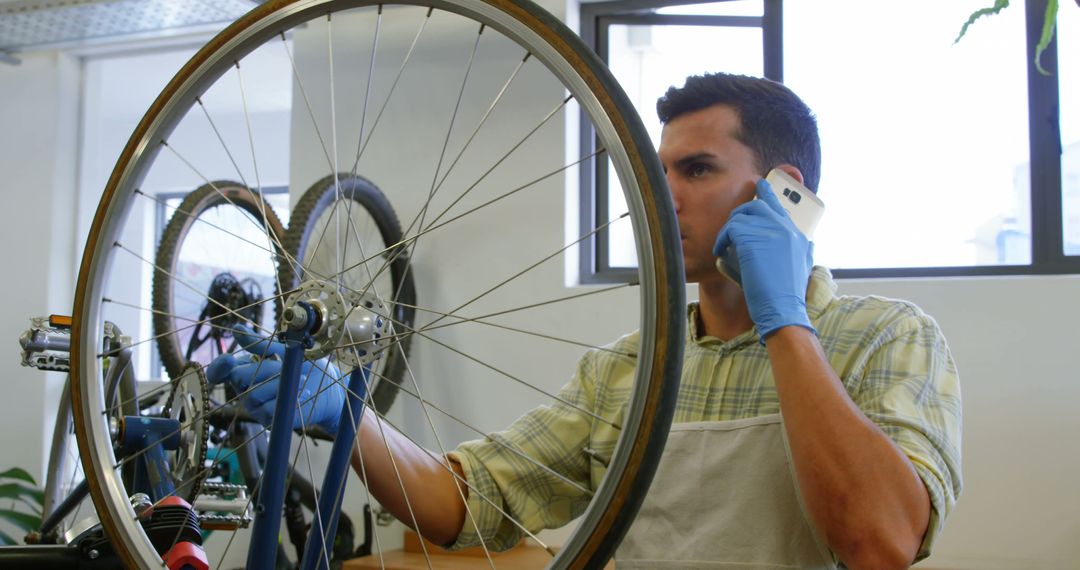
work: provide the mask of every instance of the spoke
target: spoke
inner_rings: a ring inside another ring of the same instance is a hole
[[[500,439],[493,438],[491,432],[486,432],[449,412],[418,394],[411,391],[401,383],[380,374],[380,380],[389,382],[402,392],[412,397],[425,406],[430,407],[449,419],[479,435],[486,440],[490,441],[529,462],[586,494],[592,496],[594,492],[561,474],[528,454]],[[410,369],[409,374],[413,374]]]
[[[439,175],[459,111],[468,80],[474,64],[485,25],[481,23],[472,47],[459,90],[442,145],[431,183],[428,196],[418,215],[403,234],[407,234],[408,232],[418,220],[417,228],[423,228],[427,214],[438,188]],[[406,254],[407,259],[411,258],[419,242],[420,233],[418,233],[413,241],[408,247]],[[386,268],[393,261],[388,259],[384,264]],[[411,271],[411,266],[406,267],[406,272]],[[395,297],[401,292],[395,291]]]
[[[333,172],[336,199],[341,199],[341,192],[339,175],[338,160],[336,118],[336,97],[334,80],[333,35],[332,31],[331,14],[327,13],[327,47],[328,53],[330,102],[332,157],[331,172]],[[344,252],[341,246],[340,233],[340,215],[335,217],[337,250],[344,256]],[[337,266],[339,272],[344,264],[344,257]],[[341,280],[340,274],[337,279],[340,286]]]
[[[166,201],[137,189],[132,192],[167,208],[173,210],[174,214],[181,214],[198,222],[206,225],[263,251],[275,257],[279,258],[280,263],[284,257],[284,262],[295,261],[287,252],[283,246],[274,239],[275,244],[279,246],[277,250],[271,249],[247,239],[225,228],[188,211],[180,209],[179,207],[170,205]],[[237,209],[246,217],[250,216],[249,212],[237,206]],[[263,227],[270,227],[266,223]],[[235,206],[235,203],[230,202]]]
[[[449,472],[454,473],[447,457],[447,451],[430,416],[427,402],[422,396],[420,387],[410,365],[406,354],[400,343],[396,343],[397,348],[416,392],[416,398],[420,403],[426,420],[440,451],[442,459],[441,463]],[[478,524],[461,487],[455,483],[455,487],[480,540],[481,546],[491,568],[495,569],[490,552],[482,535]],[[385,381],[389,381],[401,388],[397,383],[384,376],[380,375]]]
[[[437,222],[474,189],[492,172],[508,158],[536,132],[561,110],[573,97],[569,96],[554,109],[545,116],[538,125],[531,130],[463,192],[435,218],[431,222],[432,226]],[[562,172],[587,160],[595,157],[604,152],[603,147],[574,162],[559,168],[552,172],[534,180],[519,189],[531,186],[554,175]],[[491,200],[482,206],[485,206],[495,201]]]
[[[460,320],[458,322],[422,327],[422,331],[427,332],[476,320],[489,318],[553,304],[560,303],[584,297],[608,292],[629,287],[637,286],[637,283],[626,283],[575,294],[499,311],[475,317],[464,317],[456,314],[444,313]],[[428,312],[438,312],[433,310],[403,303],[385,300],[383,302],[409,307]],[[414,335],[413,331],[407,331],[386,336],[385,339],[395,339]],[[636,356],[636,354],[625,353],[626,356]],[[342,345],[343,349],[351,345]],[[589,347],[592,348],[603,349],[603,347]],[[378,315],[388,319],[386,315]]]
[[[253,169],[256,179],[256,186],[260,200],[259,205],[266,237],[268,244],[276,244],[278,250],[284,253],[286,260],[293,272],[296,273],[296,260],[291,258],[288,252],[280,240],[284,237],[275,235],[271,230],[266,212],[267,204],[263,191],[255,146],[255,141],[244,86],[240,64],[237,60],[235,65],[249,145]],[[278,292],[283,290],[279,271],[274,271],[274,277]]]
[[[452,133],[454,129],[467,83],[474,64],[479,45],[485,26],[481,24],[472,48],[461,83],[455,104],[441,149],[429,191],[428,197],[421,211],[419,226],[423,227],[425,215],[437,190],[437,183]],[[417,245],[414,241],[412,248]]]
[[[495,98],[489,106],[475,128],[462,147],[436,186],[436,191],[441,187],[467,150],[489,117],[503,97],[505,93],[527,61],[531,58],[532,53],[527,53],[524,57],[518,64],[509,77],[498,92]]]
[[[346,406],[350,413],[350,420],[354,429],[354,435],[353,448],[360,464],[360,475],[363,485],[368,505],[372,504],[372,498],[369,487],[369,482],[365,463],[359,440],[360,426],[363,416],[363,409],[368,407],[375,408],[371,404],[372,392],[369,388],[365,393],[364,402],[364,408],[361,409],[361,418],[358,419],[353,415],[351,407]],[[380,561],[380,567],[385,567],[385,562],[380,541],[379,543],[378,533],[374,532],[372,534],[375,538],[376,551]],[[344,497],[344,486],[342,486],[342,496],[338,498],[337,504],[339,509]],[[370,388],[370,380],[368,384]]]
[[[448,469],[454,479],[467,487],[470,491],[497,511],[507,520],[532,539],[541,547],[554,557],[555,551],[517,520],[494,501],[482,493],[464,478],[458,475],[450,468],[437,459],[433,453],[422,446],[418,442],[396,426],[380,412],[372,407],[370,411],[375,413],[377,422],[380,426],[384,422],[416,446],[419,450],[438,462],[444,469]]]
[[[225,314],[219,316],[192,322],[192,324],[181,327],[171,331],[167,331],[126,345],[128,347],[133,347],[148,343],[181,331],[190,329],[201,324],[207,324],[221,328],[220,326],[209,324],[215,318],[224,318]],[[260,304],[279,299],[292,293],[299,289],[294,289],[267,299],[263,299],[236,309],[238,311],[242,311]],[[108,302],[141,310],[168,314],[153,309],[149,309],[136,305],[115,300],[108,298],[102,298],[102,302]],[[96,354],[99,358],[113,355],[114,352],[107,352]]]
[[[361,157],[367,146],[370,142],[387,106],[392,99],[395,90],[427,25],[435,8],[429,8],[426,15],[419,28],[402,62],[392,83],[389,91],[373,122],[370,130],[366,139],[361,138],[358,143],[358,150],[352,171],[356,172]],[[381,18],[381,6],[380,8],[380,20]],[[364,141],[361,145],[360,140]]]
[[[119,242],[112,243],[146,264],[152,268],[163,273],[169,277],[174,281],[192,290],[197,295],[207,300],[212,302],[222,309],[224,309],[234,316],[239,318],[243,323],[251,323],[253,328],[256,328],[266,333],[267,329],[258,323],[254,323],[245,316],[227,307],[220,302],[202,293],[196,288],[173,274],[158,266],[158,264],[139,255],[133,250]],[[274,333],[271,329],[270,334]]]
[[[467,317],[404,303],[395,303],[390,300],[385,302],[437,315],[441,317],[450,317],[458,320],[452,323],[446,323],[431,327],[422,327],[423,332],[428,332],[442,328],[467,323],[475,323],[522,334],[550,340],[590,349],[628,357],[637,357],[636,353],[625,352],[612,349],[608,347],[573,340],[542,333],[486,321],[483,317]]]
[[[122,401],[115,405],[112,410],[106,410],[101,412],[102,416],[107,416],[117,410],[121,410],[128,404],[134,402],[138,402],[148,396],[160,393],[167,390],[171,390],[172,386],[171,382],[166,382],[159,386],[155,387],[144,393]]]
[[[250,186],[244,176],[228,146],[204,104],[201,97],[196,97],[195,101],[206,118],[217,139],[220,143],[223,149],[241,181],[246,186]],[[237,62],[237,69],[239,69],[239,63]],[[241,91],[242,94],[242,86]]]
[[[294,61],[293,55],[288,45],[284,32],[280,33],[283,48],[288,58],[298,87],[303,99],[308,112],[308,116],[328,164],[332,167],[333,163],[330,157],[329,151],[326,146],[325,140],[320,130],[304,85]]]
[[[354,176],[357,174],[361,147],[361,143],[364,139],[364,135],[366,124],[366,119],[370,101],[374,76],[374,72],[377,59],[376,57],[380,34],[383,9],[383,5],[379,3],[375,24],[370,58],[361,114],[360,129],[357,144],[357,149],[356,158],[350,172],[350,176]]]
[[[430,557],[426,548],[414,510],[404,485],[403,479],[394,454],[391,449],[384,429],[381,421],[377,421],[376,424],[385,449],[386,449],[389,457],[400,489],[408,510],[412,522],[412,526],[421,537],[420,544],[429,568],[431,567]],[[372,411],[379,413],[373,407]]]
[[[598,415],[591,411],[576,405],[531,383],[517,377],[459,349],[453,347],[432,337],[419,330],[412,329],[413,333],[422,337],[459,355],[543,395],[548,397],[589,416],[616,429],[622,430],[622,426]]]
[[[233,206],[242,210],[242,209],[218,188],[216,184],[207,177],[165,140],[161,140],[160,144],[171,152],[208,185],[216,191],[219,195]],[[258,222],[254,218],[246,217],[254,224],[260,232],[265,231],[263,227],[258,227]],[[281,249],[282,254],[288,256],[287,252],[280,242],[275,240]]]
[[[462,309],[467,306],[486,296],[496,290],[536,268],[542,264],[556,257],[568,249],[587,239],[616,221],[629,216],[629,212],[622,215],[606,223],[595,228],[573,242],[566,245],[555,252],[543,258],[478,295],[461,305],[450,311],[449,314],[455,314]],[[434,325],[446,317],[441,317],[432,322],[428,326]]]
[[[471,214],[543,181],[599,154],[605,151],[600,149],[574,162],[561,167],[555,171],[548,173],[525,184],[520,186],[436,225],[430,225],[412,237],[404,238],[376,253],[371,255],[343,270],[348,271],[371,261],[393,250],[397,250],[396,254],[391,255],[392,259],[387,260],[375,275],[377,277],[388,268],[394,259],[401,254],[400,249],[413,242],[421,236],[446,226]],[[592,235],[604,227],[621,218],[616,218],[580,238],[575,244]]]
[[[317,527],[319,531],[321,542],[320,551],[327,568],[330,568],[329,559],[325,546],[326,542],[326,529],[322,528],[322,520],[318,497],[316,496],[314,505],[313,518],[310,528],[308,540],[312,539]],[[301,436],[299,445],[291,468],[294,473],[302,449],[304,453],[309,482],[315,487],[316,482],[311,465],[310,456],[306,436]],[[297,415],[300,419],[301,427],[301,433],[306,433],[306,422],[299,398],[296,403]],[[302,371],[303,378],[298,393],[302,394],[307,382],[311,379],[311,374],[303,375]],[[313,413],[318,394],[310,398],[312,408],[309,413]]]
[[[118,468],[136,459],[148,451],[149,447],[166,440],[188,428],[196,422],[203,419],[209,420],[214,410],[205,410],[200,416],[190,418],[188,422],[181,425],[175,430],[163,435],[156,440],[148,443],[146,447],[126,456],[113,467]],[[255,389],[267,383],[279,378],[280,374],[274,374],[261,381],[253,384],[246,389],[224,403],[222,408],[242,399]],[[170,382],[149,392],[151,393],[161,390],[173,388],[174,384]],[[232,420],[234,424],[239,416],[239,408],[237,408]],[[261,361],[256,367],[256,371],[253,377],[257,376],[258,372],[261,368]],[[197,364],[203,370],[207,369],[207,365]],[[268,431],[264,426],[263,431]]]
[[[406,236],[420,221],[420,226],[417,230],[417,234],[408,240],[402,241],[412,241],[431,230],[435,229],[515,193],[538,183],[548,178],[564,171],[604,152],[602,148],[574,162],[536,179],[505,194],[478,206],[439,225],[435,225],[445,215],[500,165],[508,158],[535,133],[564,107],[573,98],[569,95],[501,157],[432,220],[427,228],[423,228],[422,215],[427,207],[417,215],[413,219],[403,232]],[[382,273],[403,251],[398,251],[393,257],[387,260],[377,274]]]

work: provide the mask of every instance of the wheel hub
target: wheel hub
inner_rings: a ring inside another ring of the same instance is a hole
[[[308,327],[312,345],[305,350],[305,358],[314,360],[335,353],[340,363],[346,366],[355,367],[368,364],[378,359],[388,345],[392,328],[386,304],[374,294],[351,291],[342,292],[332,283],[310,281],[303,284],[286,302],[281,327],[282,332],[291,328]],[[300,306],[301,301],[311,308],[310,313]]]

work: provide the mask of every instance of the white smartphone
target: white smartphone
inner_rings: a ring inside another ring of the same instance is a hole
[[[775,168],[767,175],[766,180],[796,226],[806,236],[808,240],[812,240],[814,232],[824,212],[825,205],[816,194],[782,170]]]
[[[774,168],[767,174],[766,179],[782,206],[786,210],[796,227],[810,240],[824,212],[825,205],[816,194],[792,177],[778,168]],[[718,270],[741,286],[741,273],[738,266],[738,259],[734,247],[729,247],[726,255],[717,258],[715,263]]]

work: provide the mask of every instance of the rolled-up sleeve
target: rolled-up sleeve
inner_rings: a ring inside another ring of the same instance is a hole
[[[505,430],[490,434],[484,439],[465,442],[448,455],[461,464],[468,485],[467,516],[458,539],[447,548],[453,550],[482,544],[493,550],[504,550],[515,545],[526,533],[563,526],[581,514],[591,498],[589,460],[584,451],[590,436],[593,418],[587,411],[593,409],[594,390],[592,368],[592,353],[583,357],[572,380],[560,390],[555,404],[541,406],[526,413]]]
[[[958,373],[950,351],[936,322],[921,312],[916,312],[895,322],[880,336],[860,374],[861,378],[853,395],[856,403],[869,419],[881,428],[907,456],[927,489],[932,509],[930,520],[917,560],[929,556],[931,546],[941,530],[945,518],[953,508],[962,489],[961,463],[962,407]]]

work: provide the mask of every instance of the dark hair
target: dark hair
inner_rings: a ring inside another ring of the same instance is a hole
[[[763,176],[774,167],[786,163],[795,166],[802,172],[806,186],[816,192],[820,178],[821,151],[816,119],[807,105],[785,85],[768,79],[722,73],[689,76],[682,88],[672,87],[657,101],[657,111],[660,121],[665,124],[678,116],[719,104],[728,105],[737,112],[741,123],[734,137],[752,150],[756,159],[756,167]]]

